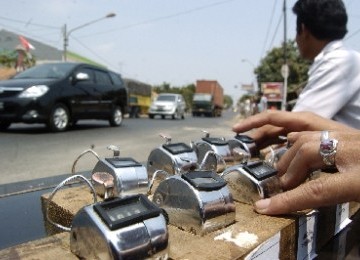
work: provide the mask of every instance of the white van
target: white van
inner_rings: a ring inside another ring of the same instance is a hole
[[[149,119],[153,119],[156,115],[160,115],[163,120],[166,116],[171,116],[172,119],[183,119],[185,118],[185,114],[186,104],[182,95],[180,94],[166,93],[162,93],[158,95],[158,97],[152,103],[148,112]]]

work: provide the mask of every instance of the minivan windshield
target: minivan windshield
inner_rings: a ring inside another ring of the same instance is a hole
[[[157,101],[174,101],[176,100],[176,96],[174,95],[159,95],[157,99]]]
[[[53,78],[58,79],[62,78],[70,73],[70,72],[76,65],[77,64],[61,63],[56,63],[52,64],[45,64],[33,67],[22,72],[18,74],[13,77],[15,79],[36,79]]]

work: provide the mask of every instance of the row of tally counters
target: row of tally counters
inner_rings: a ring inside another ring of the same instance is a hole
[[[166,140],[165,144],[151,151],[147,163],[147,168],[150,180],[156,171],[162,170],[173,175],[180,175],[196,169],[203,171],[213,171],[219,174],[227,183],[233,198],[237,201],[250,204],[259,199],[269,197],[282,191],[280,187],[280,183],[277,175],[277,171],[271,166],[275,161],[277,153],[272,152],[272,156],[267,162],[258,159],[260,154],[253,139],[246,135],[238,134],[233,138],[227,140],[223,137],[211,137],[208,132],[203,131],[206,135],[199,140],[191,141],[190,146],[184,143],[171,143],[171,139],[165,136],[161,136]]]
[[[75,215],[71,230],[71,251],[81,257],[86,258],[95,256],[100,258],[119,259],[126,257],[146,258],[151,256],[156,257],[167,255],[168,234],[167,223],[196,234],[202,235],[229,225],[235,222],[235,206],[233,200],[249,203],[257,198],[271,196],[272,193],[279,192],[275,179],[276,171],[267,164],[261,161],[247,163],[249,158],[257,155],[255,144],[252,139],[246,136],[238,135],[233,139],[226,141],[222,138],[212,138],[207,132],[205,137],[198,141],[191,143],[191,147],[183,143],[172,143],[170,138],[165,137],[166,143],[155,149],[150,153],[147,164],[147,168],[132,158],[121,158],[119,150],[114,146],[109,147],[115,152],[112,158],[99,159],[92,172],[92,184],[97,194],[104,198],[104,202],[98,202],[84,207]],[[153,182],[158,175],[165,175],[152,196],[152,203],[145,195],[149,195]],[[226,162],[238,160],[240,164],[226,168]]]
[[[70,231],[71,235],[70,246],[72,252],[81,258],[119,259],[130,258],[166,258],[168,250],[168,234],[167,227],[168,223],[193,233],[201,235],[231,224],[235,222],[235,206],[225,180],[218,176],[215,171],[207,170],[200,170],[197,161],[197,156],[192,148],[182,143],[170,144],[170,139],[165,137],[167,143],[160,147],[166,151],[158,153],[159,149],[155,149],[150,153],[148,164],[155,159],[159,168],[150,173],[147,168],[133,158],[121,157],[119,149],[115,146],[107,147],[114,152],[112,157],[102,159],[92,150],[85,151],[75,161],[71,172],[75,173],[75,166],[79,158],[90,151],[99,159],[92,172],[90,185],[96,194],[105,200],[83,207],[74,217]],[[149,195],[154,180],[159,177],[164,177],[153,194],[152,201],[145,195]],[[185,160],[190,167],[176,166],[178,161],[183,162],[184,152],[188,157],[192,155],[192,160]],[[175,170],[182,169],[181,173]],[[207,165],[204,161],[203,165]]]

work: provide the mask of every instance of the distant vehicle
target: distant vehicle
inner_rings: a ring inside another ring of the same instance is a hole
[[[283,83],[281,82],[265,82],[261,84],[261,88],[265,97],[267,98],[268,104],[268,109],[272,109],[281,110],[282,106],[283,98]]]
[[[183,96],[180,94],[164,93],[160,93],[157,97],[155,101],[153,101],[151,105],[149,110],[148,115],[150,119],[153,119],[155,116],[160,115],[163,120],[166,116],[171,116],[172,119],[180,118],[183,119],[185,118],[185,114],[186,106]]]
[[[5,130],[13,123],[19,122],[28,123],[45,123],[51,131],[58,132],[67,130],[70,125],[74,125],[78,120],[85,119],[94,119],[109,120],[110,126],[120,126],[123,121],[123,116],[127,106],[127,94],[121,75],[103,68],[87,64],[79,63],[51,63],[35,66],[20,73],[8,80],[0,81],[0,129]]]
[[[223,103],[224,102],[223,89],[217,81],[213,80],[198,80],[196,83],[196,87],[195,92],[193,96],[192,107],[192,114],[194,117],[202,115],[212,117],[219,117],[222,115]]]
[[[132,118],[136,118],[140,117],[141,114],[147,114],[151,104],[152,90],[152,86],[134,79],[124,78],[124,81],[127,89],[128,95],[128,109],[129,117]]]

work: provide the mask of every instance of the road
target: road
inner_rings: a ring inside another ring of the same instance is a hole
[[[112,156],[112,152],[106,148],[110,145],[115,145],[119,147],[123,157],[131,157],[140,162],[145,163],[151,150],[161,145],[164,141],[158,134],[162,133],[172,137],[172,142],[184,142],[189,144],[191,140],[198,140],[203,136],[202,129],[209,131],[212,136],[223,136],[227,138],[234,136],[231,127],[237,119],[237,114],[227,110],[222,117],[212,118],[198,117],[194,118],[189,115],[183,120],[162,119],[158,118],[152,119],[145,118],[131,119],[125,118],[122,127],[110,127],[106,121],[79,121],[78,125],[69,131],[61,133],[51,133],[46,130],[43,125],[36,125],[14,124],[6,131],[0,133],[0,163],[1,167],[0,178],[0,184],[5,184],[71,173],[72,166],[76,158],[84,151],[91,148],[102,158]],[[98,160],[90,152],[81,157],[76,165],[75,172],[78,173],[91,170]]]

